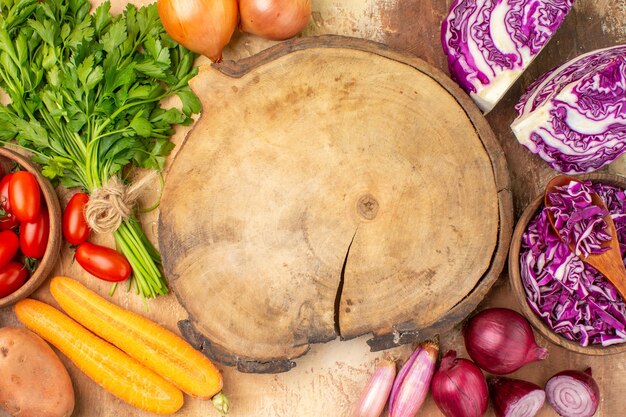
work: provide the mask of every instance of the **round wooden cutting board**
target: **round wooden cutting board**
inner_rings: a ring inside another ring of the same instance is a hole
[[[165,271],[173,289],[190,318],[179,325],[184,335],[210,357],[248,372],[280,372],[293,367],[293,359],[307,352],[309,344],[372,333],[371,348],[380,349],[420,340],[451,328],[475,308],[503,268],[511,231],[511,199],[504,155],[483,117],[462,91],[442,73],[421,60],[368,41],[330,36],[287,41],[248,59],[203,67],[191,85],[203,102],[203,114],[185,142],[169,171],[160,209],[159,240]]]

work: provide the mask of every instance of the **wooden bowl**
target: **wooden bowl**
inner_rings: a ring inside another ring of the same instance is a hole
[[[52,271],[58,261],[62,241],[61,236],[62,232],[61,225],[62,214],[58,197],[51,183],[40,173],[39,168],[26,157],[8,149],[0,147],[0,164],[5,172],[12,167],[12,163],[17,163],[25,170],[35,175],[41,190],[44,199],[49,211],[50,223],[50,227],[48,243],[44,256],[41,260],[39,265],[22,287],[6,297],[0,298],[0,308],[7,307],[28,296],[36,290],[46,279]]]
[[[537,330],[547,339],[554,343],[571,351],[588,355],[610,355],[626,351],[626,343],[619,344],[606,347],[599,345],[582,346],[577,342],[569,340],[551,330],[531,309],[526,301],[527,297],[522,281],[520,271],[520,251],[522,240],[522,236],[531,220],[543,205],[543,194],[535,198],[532,202],[524,211],[515,228],[509,253],[509,277],[512,288],[521,308],[523,313],[533,326]],[[601,173],[594,173],[577,176],[579,179],[605,183],[626,189],[626,178],[618,175]]]

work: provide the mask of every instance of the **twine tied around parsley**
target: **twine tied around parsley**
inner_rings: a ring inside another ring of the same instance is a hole
[[[134,207],[141,192],[157,175],[156,171],[152,171],[140,179],[128,185],[124,184],[117,175],[112,176],[105,185],[91,192],[85,212],[85,217],[87,222],[91,229],[97,233],[112,233],[116,231],[124,220],[128,219],[133,213]]]

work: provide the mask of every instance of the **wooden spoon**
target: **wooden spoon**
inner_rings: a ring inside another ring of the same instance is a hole
[[[592,266],[606,277],[615,287],[625,301],[626,299],[626,270],[621,255],[615,226],[610,214],[607,214],[604,219],[611,237],[609,241],[602,242],[601,247],[610,249],[600,254],[589,254],[585,259],[582,254],[578,256],[582,261]],[[559,175],[552,179],[547,185],[544,196],[544,204],[547,208],[551,206],[548,196],[551,193],[559,192],[554,188],[566,185],[572,181],[580,183],[581,181],[575,178],[565,175]],[[565,242],[555,225],[554,215],[548,210],[547,215],[552,227],[564,243],[568,244],[571,250],[575,253],[574,242]],[[598,194],[592,192],[591,196],[593,204],[601,208],[607,210],[604,202]]]

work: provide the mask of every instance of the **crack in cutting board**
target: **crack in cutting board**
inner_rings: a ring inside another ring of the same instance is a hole
[[[217,360],[250,372],[275,372],[292,368],[293,359],[307,352],[310,344],[374,333],[372,348],[381,349],[423,338],[432,330],[455,324],[480,300],[501,269],[511,223],[506,221],[511,197],[502,191],[508,184],[502,156],[489,129],[473,107],[463,108],[449,90],[457,88],[429,65],[371,42],[342,37],[320,37],[290,41],[246,60],[203,68],[192,84],[203,102],[204,112],[178,154],[170,170],[161,206],[159,238],[165,269],[180,302],[190,314],[190,320],[181,324],[183,332]]]

